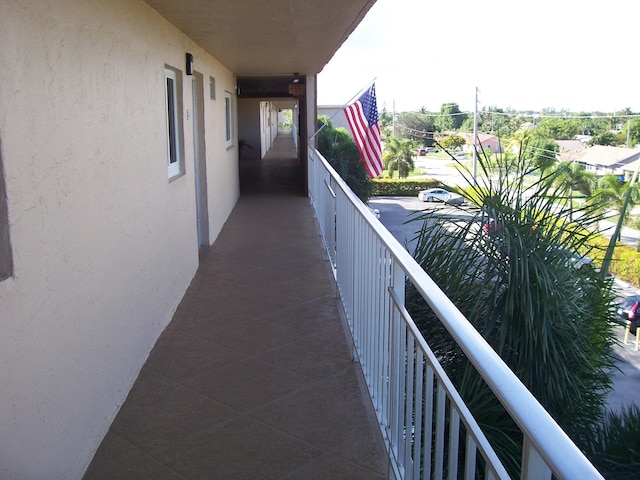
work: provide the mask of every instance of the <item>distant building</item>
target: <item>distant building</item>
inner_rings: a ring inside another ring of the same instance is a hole
[[[342,127],[346,129],[351,136],[351,131],[348,125],[347,120],[344,114],[345,105],[323,105],[325,106],[318,105],[317,110],[317,116],[326,116],[330,118],[333,124],[334,128]]]

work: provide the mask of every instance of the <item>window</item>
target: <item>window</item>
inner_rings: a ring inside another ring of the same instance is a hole
[[[181,75],[177,71],[166,67],[165,72],[166,116],[167,146],[167,156],[168,178],[174,178],[184,173],[182,120],[181,111]]]
[[[13,272],[13,263],[9,232],[9,226],[7,202],[6,190],[4,178],[2,157],[1,144],[0,147],[0,281],[4,280],[12,276]]]
[[[226,136],[225,140],[227,148],[231,147],[233,143],[232,115],[231,100],[231,95],[229,92],[225,92],[225,116]]]

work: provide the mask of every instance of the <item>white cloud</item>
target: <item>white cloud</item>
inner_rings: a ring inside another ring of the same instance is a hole
[[[472,110],[478,86],[480,106],[539,110],[543,108],[568,109],[574,111],[614,111],[629,107],[636,112],[640,111],[640,62],[635,55],[638,8],[632,0],[597,5],[571,0],[554,1],[546,0],[526,4],[502,0],[439,2],[420,0],[378,0],[358,27],[319,75],[318,100],[319,104],[340,104],[348,101],[375,77],[379,104],[391,109],[395,100],[397,110],[415,110],[423,106],[437,111],[444,102],[457,102],[463,110]]]

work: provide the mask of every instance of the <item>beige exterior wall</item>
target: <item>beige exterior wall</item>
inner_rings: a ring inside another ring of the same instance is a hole
[[[349,135],[353,135],[347,121],[344,111],[345,106],[319,106],[317,107],[318,111],[318,116],[324,115],[330,118],[334,128],[343,128],[347,131]]]
[[[239,196],[237,148],[225,148],[224,91],[234,92],[234,76],[140,0],[17,0],[0,2],[0,134],[14,266],[14,276],[0,283],[0,479],[79,479],[121,405],[155,341],[170,320],[198,265],[193,146],[191,77],[184,76],[186,51],[195,54],[195,69],[204,75],[209,239],[213,243]],[[182,70],[185,166],[186,174],[170,183],[167,178],[164,77],[165,64]],[[209,97],[209,77],[215,77],[216,101]]]

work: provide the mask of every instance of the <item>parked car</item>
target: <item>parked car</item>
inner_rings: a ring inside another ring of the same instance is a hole
[[[586,266],[591,265],[593,261],[591,258],[585,255],[581,255],[569,249],[562,247],[553,247],[548,249],[549,254],[555,252],[555,255],[563,255],[566,259],[566,266],[573,266],[575,269],[579,270]]]
[[[470,158],[466,153],[458,153],[454,155],[454,158],[458,160],[466,160]]]
[[[458,194],[453,193],[441,188],[434,188],[420,191],[418,195],[418,199],[424,202],[443,202],[449,204],[456,205],[460,205],[465,202],[464,197]]]
[[[581,256],[578,254],[572,252],[569,258],[570,263],[572,264],[574,268],[578,269],[578,270],[586,266],[591,265],[593,261],[590,257],[586,256]]]
[[[483,223],[481,228],[483,233],[488,234],[492,234],[496,233],[499,229],[499,226],[493,218],[488,218],[487,222]]]
[[[631,322],[631,331],[636,335],[636,330],[640,324],[640,313],[639,309],[640,305],[640,295],[635,295],[624,298],[623,300],[618,306],[616,313],[619,320],[624,322],[629,321]]]
[[[420,148],[419,148],[417,153],[419,157],[420,156],[425,156],[427,152],[427,148],[426,147],[422,147]]]

